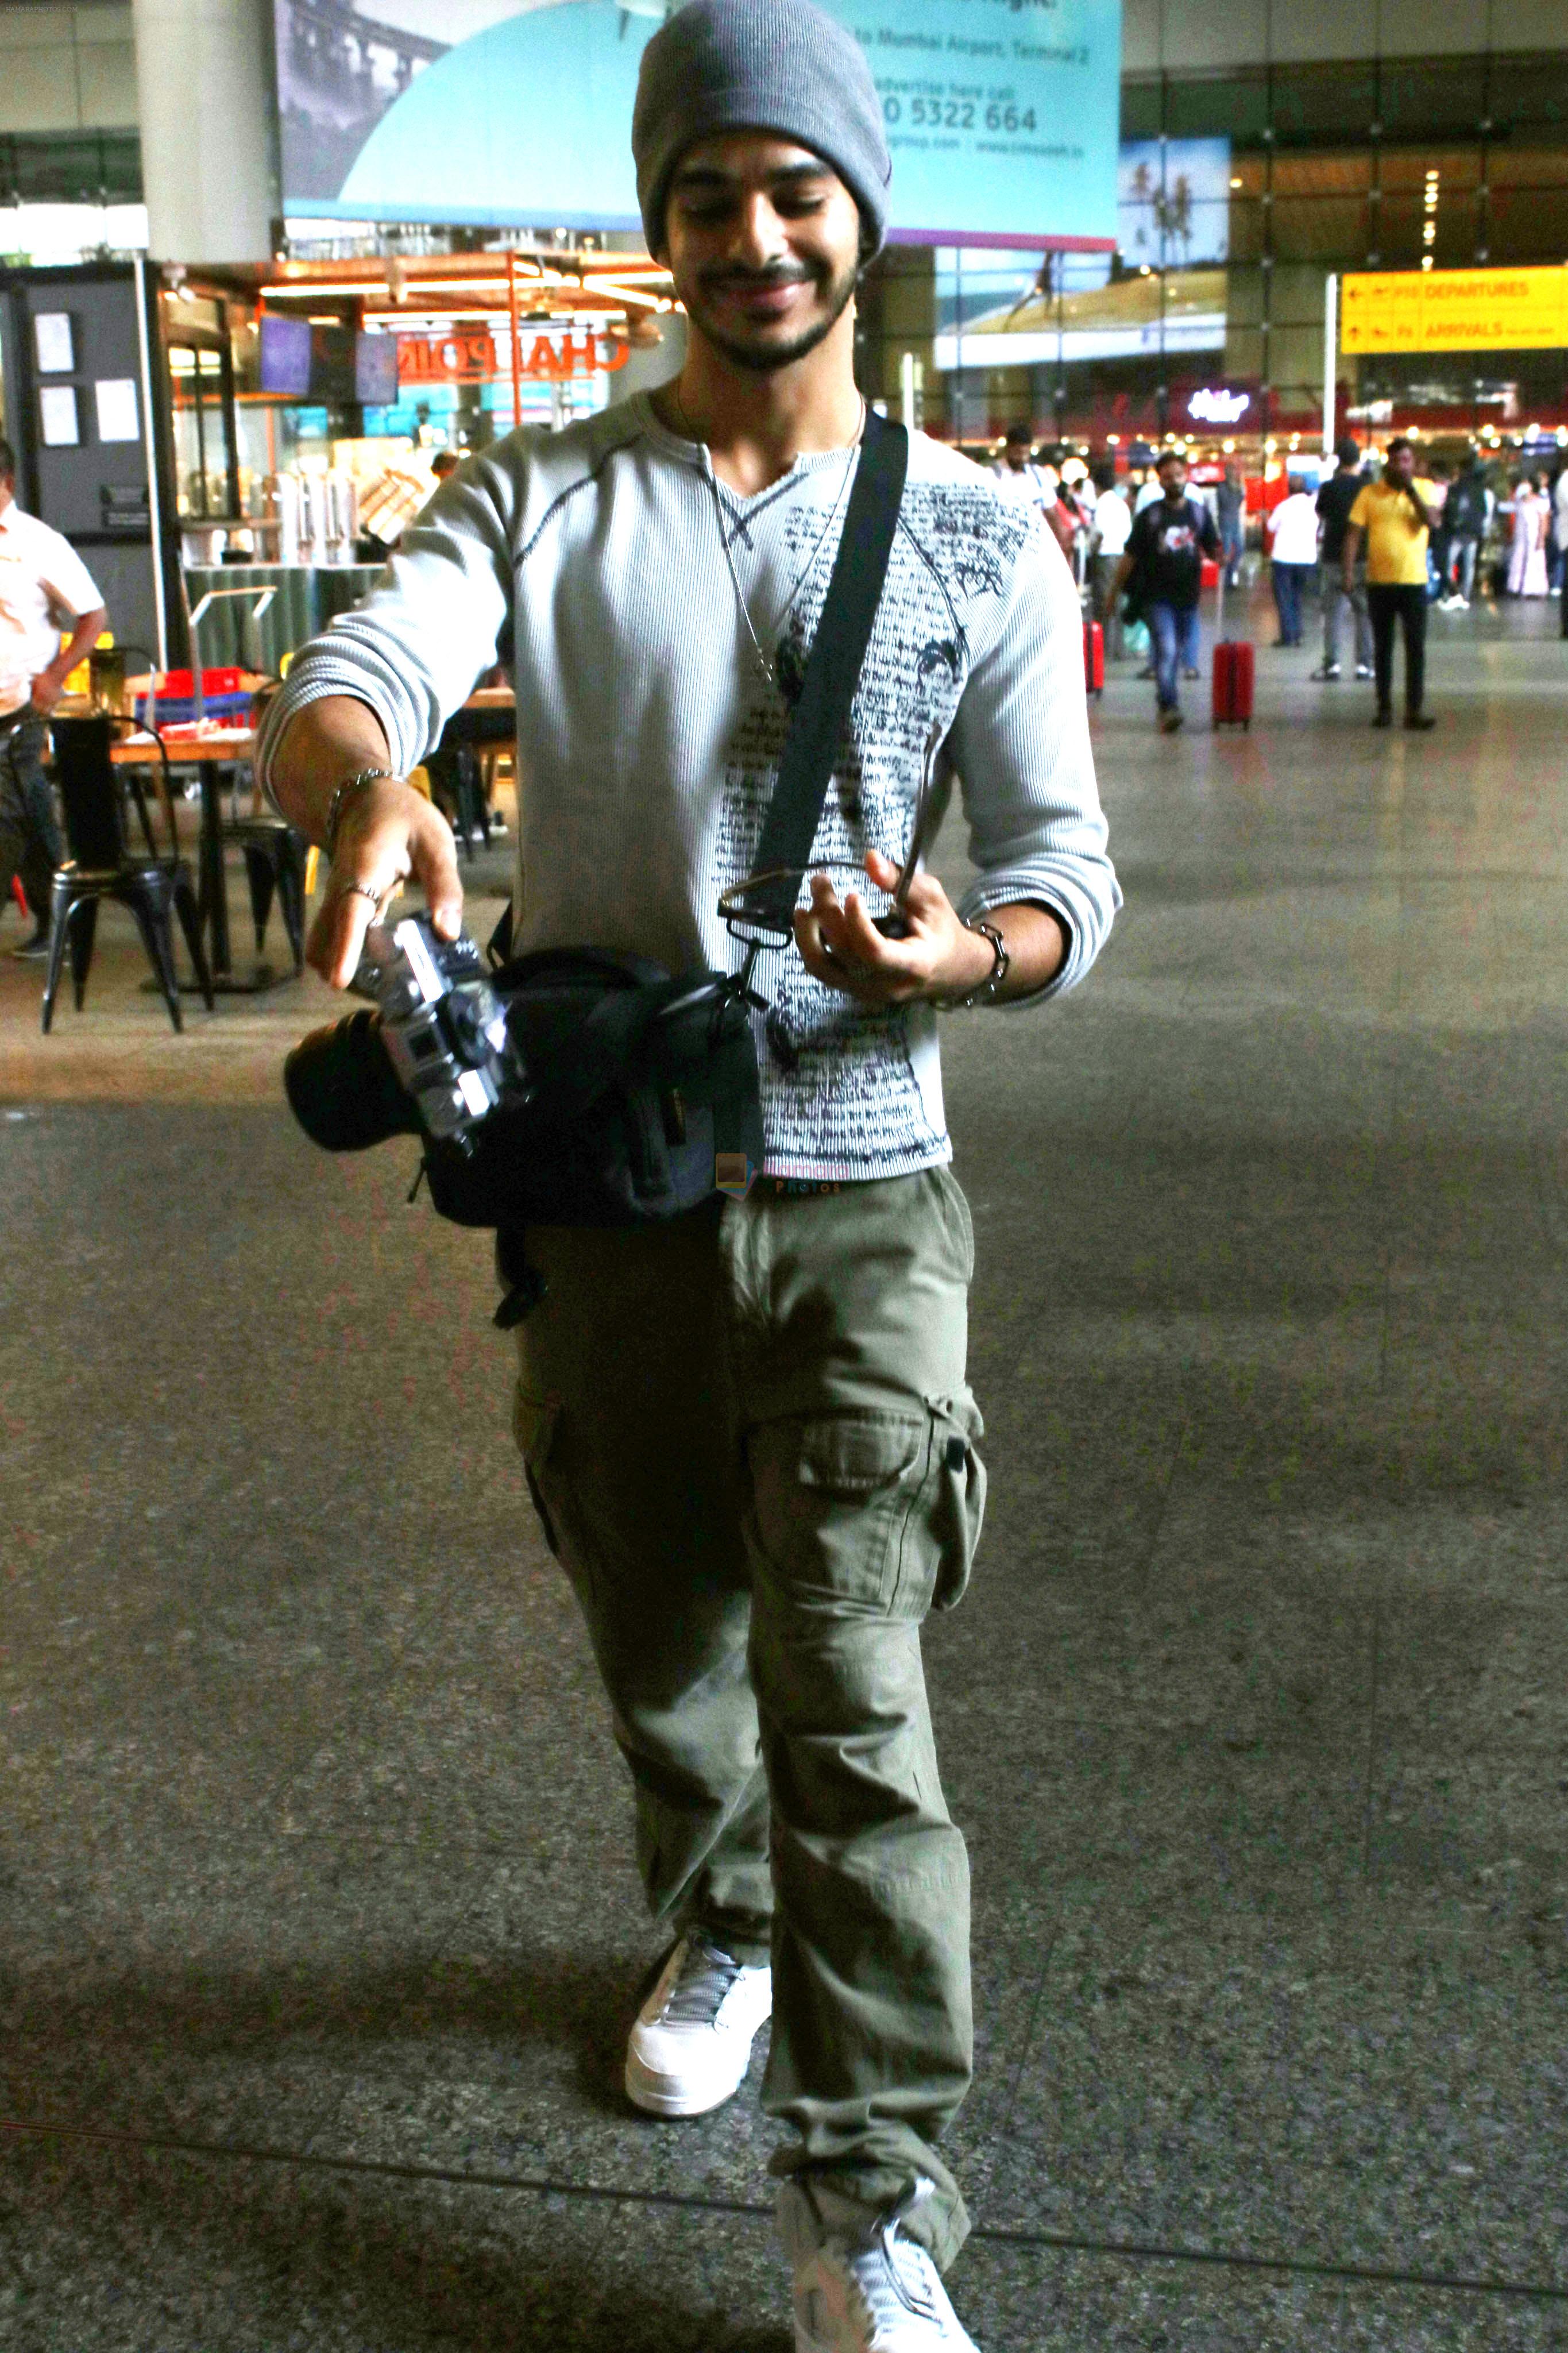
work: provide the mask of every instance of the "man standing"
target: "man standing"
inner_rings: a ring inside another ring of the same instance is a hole
[[[990,470],[1005,496],[1043,514],[1056,502],[1059,479],[1057,469],[1040,464],[1034,456],[1034,439],[1031,426],[1019,420],[1007,427],[1002,456],[993,462]]]
[[[1300,474],[1291,475],[1289,493],[1275,509],[1270,519],[1270,554],[1271,584],[1276,604],[1281,647],[1297,648],[1303,642],[1302,602],[1318,558],[1319,522],[1316,504]]]
[[[1118,903],[1089,755],[1078,596],[1039,522],[970,462],[916,434],[889,570],[788,950],[758,971],[766,1164],[747,1195],[639,1230],[531,1229],[528,1254],[548,1287],[521,1328],[516,1425],[533,1494],[583,1609],[637,1795],[638,1859],[651,1907],[677,1939],[626,2051],[627,2094],[653,2116],[696,2116],[735,2092],[761,2021],[773,2016],[763,2103],[795,2135],[775,2160],[799,2353],[966,2353],[941,2278],[968,2224],[939,2143],[971,2074],[967,1860],[941,1791],[921,1662],[920,1621],[963,1592],[979,1526],[979,1419],[963,1376],[971,1222],[948,1166],[933,1006],[1039,999],[1088,970]],[[751,870],[834,561],[867,417],[852,372],[856,282],[883,238],[889,164],[879,104],[860,44],[807,0],[691,0],[645,50],[632,135],[646,231],[688,311],[688,357],[673,383],[553,434],[518,431],[470,459],[407,535],[385,585],[298,658],[268,720],[258,763],[280,807],[332,860],[311,960],[340,987],[353,973],[366,925],[400,876],[421,884],[439,929],[457,932],[461,895],[449,830],[404,780],[506,638],[512,648],[522,768],[517,945],[600,944],[685,968],[734,962],[715,902]],[[883,937],[866,902],[896,881],[929,745],[942,789],[960,780],[977,875],[956,908],[929,873],[912,884],[908,938]]]
[[[1473,592],[1478,559],[1490,517],[1490,501],[1484,467],[1479,452],[1474,452],[1449,493],[1446,510],[1447,554],[1442,575],[1441,607],[1446,610],[1468,610]]]
[[[1246,499],[1241,471],[1235,459],[1226,459],[1222,480],[1215,488],[1215,503],[1226,588],[1234,589],[1237,584],[1239,564],[1244,546]]]
[[[1131,531],[1132,519],[1128,499],[1116,488],[1113,466],[1100,467],[1093,478],[1098,491],[1092,512],[1092,579],[1096,612],[1103,626],[1105,656],[1110,659],[1121,659],[1124,652],[1124,628],[1121,601],[1111,589]]]
[[[1178,681],[1181,667],[1195,677],[1199,664],[1199,600],[1202,557],[1218,558],[1220,544],[1214,519],[1207,507],[1186,496],[1187,465],[1182,453],[1171,449],[1159,461],[1160,499],[1138,513],[1115,576],[1112,596],[1120,596],[1130,575],[1137,575],[1139,607],[1148,622],[1154,649],[1158,723],[1163,733],[1173,733],[1182,725]]]
[[[19,874],[35,923],[34,934],[12,953],[29,959],[47,955],[51,880],[65,853],[42,765],[47,716],[60,698],[66,677],[103,633],[108,617],[97,587],[78,555],[61,535],[15,503],[15,454],[9,443],[0,438],[0,908],[10,900],[12,879]]]
[[[1373,724],[1382,728],[1392,725],[1394,646],[1396,623],[1404,633],[1405,662],[1405,728],[1427,731],[1436,723],[1423,709],[1427,601],[1427,553],[1432,520],[1428,501],[1434,486],[1415,477],[1413,444],[1401,435],[1387,446],[1383,480],[1364,484],[1349,515],[1343,554],[1343,580],[1349,596],[1363,537],[1366,544],[1367,596],[1373,638],[1377,706]]]
[[[1346,579],[1344,546],[1350,514],[1369,478],[1362,470],[1362,451],[1353,438],[1345,437],[1336,444],[1337,472],[1318,490],[1317,509],[1321,526],[1321,550],[1325,650],[1321,668],[1312,675],[1321,681],[1338,682],[1342,676],[1340,650],[1342,624],[1348,607],[1354,624],[1356,678],[1368,681],[1373,674],[1372,633],[1363,570],[1356,570]]]
[[[1428,588],[1436,579],[1437,598],[1441,598],[1446,593],[1451,561],[1453,522],[1448,510],[1452,493],[1453,470],[1446,462],[1435,460],[1430,469],[1432,497],[1428,503],[1431,533],[1429,545]]]
[[[1075,565],[1075,538],[1073,520],[1063,512],[1060,501],[1061,478],[1056,467],[1035,460],[1032,430],[1026,424],[1016,423],[1007,428],[1003,457],[993,462],[990,470],[1005,497],[1043,519],[1070,565]]]

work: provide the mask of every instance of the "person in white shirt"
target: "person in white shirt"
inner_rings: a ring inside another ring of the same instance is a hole
[[[1094,609],[1103,627],[1106,656],[1110,659],[1121,659],[1125,649],[1121,600],[1111,593],[1111,586],[1131,531],[1132,516],[1128,500],[1115,486],[1113,468],[1100,467],[1094,478],[1098,494],[1094,501],[1091,541]]]
[[[1150,469],[1136,494],[1133,511],[1135,516],[1163,497],[1163,492],[1157,467]]]
[[[0,907],[10,901],[13,878],[19,875],[35,923],[35,934],[15,954],[33,958],[47,952],[51,876],[65,854],[42,762],[48,715],[60,698],[67,674],[96,643],[108,621],[101,596],[83,564],[62,535],[15,505],[15,454],[9,443],[0,439]]]
[[[1554,583],[1568,596],[1568,463],[1556,473],[1552,491],[1552,546],[1555,554]]]
[[[1279,645],[1289,649],[1302,645],[1302,599],[1309,577],[1315,570],[1318,558],[1319,519],[1315,499],[1300,476],[1291,474],[1289,492],[1274,511],[1271,528],[1271,581],[1279,623]]]
[[[1006,497],[1046,516],[1056,503],[1058,478],[1056,469],[1040,464],[1035,459],[1032,430],[1026,423],[1016,423],[1007,428],[1003,455],[993,462],[990,470]]]

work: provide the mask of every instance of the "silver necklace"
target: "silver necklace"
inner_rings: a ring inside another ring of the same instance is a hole
[[[710,452],[705,475],[712,500],[721,545],[737,607],[748,638],[754,665],[764,684],[778,689],[776,664],[770,660],[754,626],[733,558],[723,499],[713,470]],[[867,404],[862,394],[858,426],[847,449],[843,477],[832,506],[805,563],[768,631],[771,638],[777,635],[812,570],[845,501],[867,422]],[[699,442],[676,379],[670,387],[689,440]]]

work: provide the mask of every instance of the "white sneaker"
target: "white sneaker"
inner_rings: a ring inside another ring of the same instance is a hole
[[[771,1968],[743,1965],[696,1935],[679,1939],[630,2033],[624,2081],[627,2096],[641,2111],[667,2118],[698,2116],[717,2107],[735,2094],[746,2072],[755,2034],[772,2013]]]
[[[922,2246],[902,2235],[897,2216],[877,2227],[868,2241],[853,2242],[834,2237],[801,2258],[795,2265],[794,2289],[795,2353],[980,2353],[954,2313],[932,2258]]]

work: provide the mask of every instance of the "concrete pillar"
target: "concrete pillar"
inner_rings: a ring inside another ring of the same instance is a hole
[[[271,12],[267,0],[132,0],[142,151],[152,258],[157,260],[211,263],[268,259],[272,252],[271,223],[280,208],[276,187],[276,135]]]

